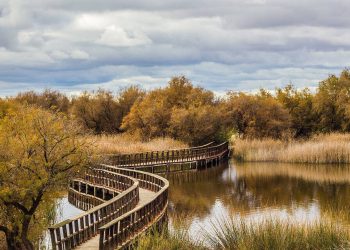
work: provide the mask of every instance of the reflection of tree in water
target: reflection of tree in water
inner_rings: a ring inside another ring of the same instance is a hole
[[[224,199],[223,202],[229,207],[237,211],[248,212],[256,207],[263,208],[283,208],[291,212],[294,206],[307,207],[316,201],[320,209],[321,215],[329,215],[336,217],[339,213],[347,218],[350,218],[350,200],[348,199],[350,192],[350,182],[344,182],[344,176],[348,176],[349,168],[337,168],[332,174],[331,178],[325,174],[331,170],[326,166],[321,166],[315,167],[295,165],[289,165],[287,172],[285,168],[283,171],[275,164],[270,164],[265,176],[261,168],[258,171],[248,170],[250,164],[244,164],[246,168],[243,172],[238,168],[238,175],[235,187],[232,191],[232,199],[228,200]],[[305,180],[303,177],[302,173],[305,173]],[[259,167],[255,162],[254,167]],[[275,169],[275,175],[272,173]]]
[[[258,208],[275,208],[282,207],[286,209],[292,209],[295,204],[307,207],[311,203],[312,203],[318,188],[314,183],[310,183],[281,176],[277,176],[275,177],[270,177],[266,178],[262,177],[238,177],[234,184],[235,184],[230,191],[231,196],[227,200],[225,195],[223,201],[223,202],[236,212],[247,213]]]
[[[229,169],[225,166],[208,170],[207,171],[181,174],[169,177],[171,183],[170,194],[170,214],[185,214],[188,216],[204,217],[208,215],[216,201],[219,200],[230,210],[235,213],[247,214],[257,209],[271,208],[276,209],[284,209],[288,212],[293,212],[294,209],[302,207],[306,209],[317,201],[321,214],[336,217],[336,213],[340,213],[345,214],[346,211],[350,211],[350,199],[348,199],[350,192],[350,187],[349,183],[344,183],[340,171],[338,176],[332,176],[331,180],[326,179],[323,172],[322,177],[318,176],[320,168],[313,169],[301,170],[299,166],[293,166],[298,173],[294,175],[293,168],[288,170],[288,173],[278,170],[277,166],[269,166],[276,169],[276,175],[270,168],[266,175],[262,171],[257,171],[258,175],[251,171],[242,171],[234,166]],[[235,172],[233,178],[227,178],[227,174],[231,171]],[[314,170],[316,178],[312,178],[312,171]],[[349,212],[347,212],[347,218],[350,218]],[[303,176],[303,172],[306,176],[304,180]],[[347,175],[349,170],[345,170]]]
[[[226,183],[222,182],[221,177],[223,173],[228,166],[226,162],[220,166],[197,172],[188,172],[172,174],[166,178],[168,178],[170,182],[169,195],[170,200],[169,211],[170,214],[175,214],[181,217],[181,214],[188,216],[195,216],[199,217],[206,216],[210,211],[217,198],[226,193],[230,186]]]

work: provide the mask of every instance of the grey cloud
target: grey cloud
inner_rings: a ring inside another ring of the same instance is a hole
[[[221,0],[213,1],[201,0],[187,1],[183,0],[121,1],[110,0],[104,1],[82,0],[71,1],[37,0],[28,1],[20,0],[0,0],[0,96],[26,89],[39,89],[47,87],[76,92],[80,89],[101,86],[114,87],[127,81],[144,82],[148,87],[157,86],[173,75],[185,74],[199,84],[218,92],[229,89],[252,90],[265,86],[271,89],[291,81],[300,87],[305,86],[316,86],[317,81],[325,77],[330,73],[336,73],[350,64],[350,20],[346,12],[350,5],[349,0],[297,0],[291,1],[269,0]]]

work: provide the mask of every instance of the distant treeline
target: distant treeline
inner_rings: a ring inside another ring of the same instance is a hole
[[[350,132],[350,70],[343,70],[339,76],[331,75],[320,83],[314,94],[307,88],[299,90],[289,84],[284,88],[277,88],[274,94],[262,89],[257,94],[229,91],[224,98],[215,97],[213,92],[193,85],[190,80],[183,76],[172,78],[166,87],[150,91],[146,91],[138,86],[132,86],[122,89],[116,94],[102,89],[92,92],[85,92],[78,96],[71,98],[57,91],[47,90],[41,93],[31,91],[18,94],[17,96],[0,100],[0,117],[4,115],[10,108],[12,104],[19,103],[29,105],[36,105],[46,109],[62,112],[77,119],[88,129],[97,134],[129,132],[146,139],[167,136],[184,141],[191,144],[198,144],[213,140],[222,141],[234,133],[243,138],[264,138],[268,137],[277,139],[307,137],[314,133],[331,132]]]

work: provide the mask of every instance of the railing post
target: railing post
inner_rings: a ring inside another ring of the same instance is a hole
[[[49,228],[50,236],[51,237],[52,249],[55,250],[57,249],[56,242],[55,233],[55,229],[53,228]]]

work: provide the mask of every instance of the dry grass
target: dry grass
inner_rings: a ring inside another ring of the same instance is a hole
[[[259,224],[251,223],[244,221],[233,221],[228,218],[218,223],[213,224],[214,233],[208,233],[207,237],[210,243],[211,249],[230,249],[245,250],[252,249],[260,250],[264,249],[268,250],[277,249],[349,249],[350,235],[349,230],[340,226],[327,222],[320,222],[313,224],[296,224],[291,221],[284,222],[276,220],[267,220]]]
[[[143,142],[136,138],[130,135],[126,134],[121,134],[117,135],[89,135],[86,139],[94,143],[95,147],[95,152],[98,154],[113,154],[136,153],[141,152],[163,150],[174,149],[185,148],[189,146],[184,143],[170,138],[157,138],[147,142]]]
[[[350,134],[333,133],[329,134],[317,135],[308,140],[297,140],[285,141],[269,139],[257,140],[246,140],[238,139],[233,142],[234,156],[237,159],[244,161],[282,162],[297,163],[334,163],[341,164],[350,163]]]
[[[189,249],[202,250],[207,250],[211,249],[216,250],[270,250],[293,249],[307,249],[311,250],[316,249],[349,249],[350,245],[350,238],[349,229],[329,222],[319,222],[311,224],[296,224],[292,221],[281,221],[269,219],[258,224],[243,220],[234,220],[230,218],[224,218],[212,221],[211,225],[199,231],[197,237],[190,237],[188,229],[176,229],[167,234],[167,232],[150,234],[143,236],[139,241],[139,245],[135,248],[138,250],[154,249],[159,250],[167,249],[172,250],[185,250]],[[203,238],[202,241],[195,240]]]

